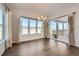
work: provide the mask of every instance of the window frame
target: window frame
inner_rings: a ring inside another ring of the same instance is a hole
[[[30,22],[31,20],[35,20],[36,22],[35,29],[35,33],[33,34],[39,34],[43,33],[43,21],[41,20],[36,19],[28,17],[20,16],[19,18],[21,21],[20,17],[28,19],[28,34],[23,34],[26,35],[31,35],[30,30]],[[38,31],[38,26],[37,26],[39,21],[42,21],[42,32],[40,33],[36,32]],[[21,34],[21,22],[19,21],[20,28],[19,29],[19,34]]]

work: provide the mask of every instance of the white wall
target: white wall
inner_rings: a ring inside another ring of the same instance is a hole
[[[35,40],[33,39],[37,40],[44,37],[43,34],[31,34],[27,35],[21,35],[23,36],[20,35],[19,39],[20,37],[20,42],[24,41]]]

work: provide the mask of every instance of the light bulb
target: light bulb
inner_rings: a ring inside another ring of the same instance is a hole
[[[37,17],[38,20],[41,20],[40,17]]]
[[[41,16],[41,20],[43,17],[44,16]]]
[[[44,17],[45,21],[47,17]]]

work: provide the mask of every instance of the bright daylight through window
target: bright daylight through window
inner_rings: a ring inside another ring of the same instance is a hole
[[[1,9],[0,10],[0,40],[2,40],[3,34],[3,30],[2,32],[3,28],[2,26],[3,24],[3,13]]]
[[[38,20],[33,19],[25,17],[20,17],[20,34],[22,35],[31,34],[42,33],[43,31],[43,22]]]

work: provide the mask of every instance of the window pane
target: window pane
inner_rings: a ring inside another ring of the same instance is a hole
[[[36,32],[36,20],[30,20],[30,34],[35,34]]]
[[[28,28],[26,27],[21,27],[21,34],[28,34]]]
[[[0,25],[0,41],[2,38],[2,25]]]
[[[64,34],[66,38],[68,35],[68,22],[67,22],[65,23],[64,24]]]
[[[50,34],[52,35],[56,34],[56,30],[57,22],[55,21],[50,21]]]
[[[42,21],[38,21],[37,24],[37,33],[42,33],[43,29],[42,28],[43,24]]]
[[[3,33],[2,28],[2,22],[3,18],[2,20],[3,16],[3,13],[1,9],[0,10],[0,41],[2,38],[2,31]]]
[[[20,20],[21,26],[28,26],[28,19],[26,18],[21,17]]]
[[[21,17],[20,20],[20,25],[21,23],[20,27],[21,26],[20,30],[21,28],[21,33],[22,35],[27,34],[28,34],[28,19],[26,18]]]
[[[58,23],[58,30],[63,30],[63,23]]]
[[[38,21],[38,27],[42,27],[42,21]]]
[[[50,24],[50,29],[55,30],[56,30],[56,26],[57,22],[55,21],[51,21]]]
[[[68,23],[66,23],[68,22],[64,23],[64,29],[67,30],[68,30]]]
[[[42,28],[38,28],[37,34],[38,33],[42,33],[43,32]]]

